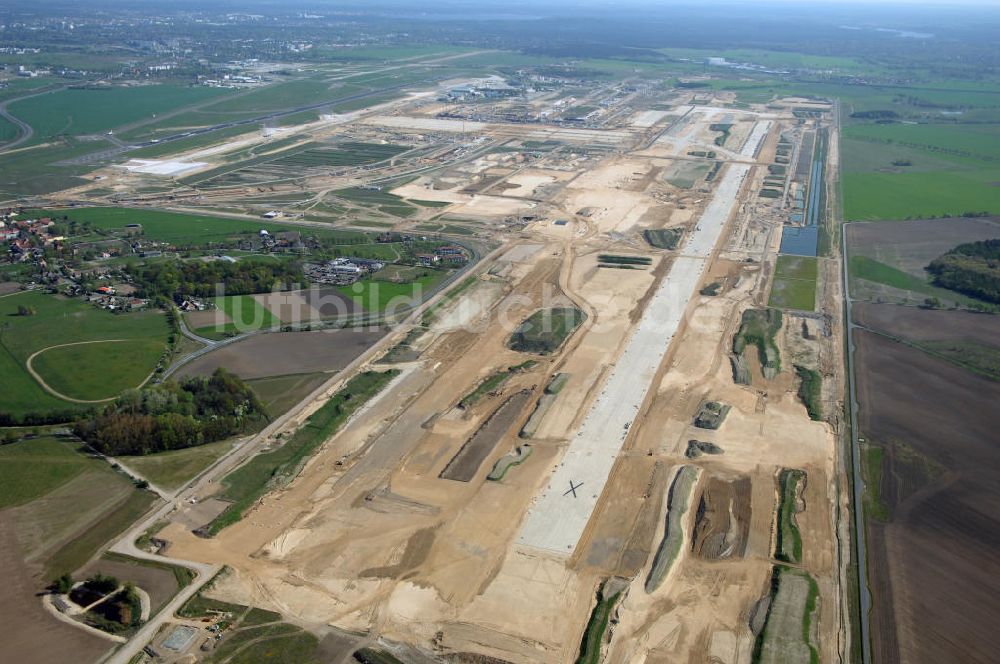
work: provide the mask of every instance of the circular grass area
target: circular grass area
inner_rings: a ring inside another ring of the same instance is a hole
[[[89,401],[113,398],[125,389],[139,387],[154,369],[165,347],[163,341],[148,339],[133,339],[79,344],[49,348],[39,353],[32,361],[32,367],[52,389],[67,397]]]

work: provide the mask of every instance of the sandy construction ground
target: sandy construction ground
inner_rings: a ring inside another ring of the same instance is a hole
[[[639,128],[649,128],[654,126],[669,115],[670,111],[650,110],[640,112],[634,115],[631,120],[631,126]]]
[[[765,379],[751,350],[752,384],[734,385],[728,354],[741,312],[766,290],[768,273],[754,265],[714,257],[748,215],[758,147],[780,121],[730,109],[704,107],[672,111],[686,114],[647,152],[627,152],[635,131],[488,125],[404,115],[371,117],[368,125],[415,131],[470,132],[617,145],[625,154],[591,155],[572,168],[553,162],[529,169],[483,157],[457,165],[435,181],[451,189],[433,189],[426,178],[393,190],[399,196],[452,203],[448,213],[481,216],[500,226],[531,209],[536,221],[502,232],[510,247],[485,267],[479,280],[438,311],[417,345],[420,354],[384,392],[320,449],[292,484],[267,496],[239,522],[210,540],[197,538],[179,521],[164,529],[172,555],[226,564],[235,571],[212,591],[218,596],[275,609],[304,624],[331,625],[387,642],[406,643],[431,658],[483,656],[514,663],[574,662],[599,583],[617,575],[627,587],[605,649],[608,662],[715,661],[748,664],[754,641],[746,617],[769,588],[778,474],[784,466],[806,470],[805,510],[797,515],[803,538],[803,566],[821,588],[816,637],[822,662],[837,659],[840,597],[834,556],[835,438],[829,424],[811,421],[799,399],[790,360],[775,378]],[[663,584],[648,593],[645,585],[664,526],[667,485],[683,463],[699,469],[681,528],[699,534],[700,549],[683,546]],[[707,126],[730,117],[740,126],[717,177],[682,195],[661,177],[668,162],[714,140]],[[549,356],[518,353],[506,347],[512,330],[539,308],[572,305],[588,314],[585,323]],[[245,372],[310,361],[301,333],[273,350],[234,346]],[[732,408],[718,431],[695,429],[691,422],[705,399],[721,400]],[[682,247],[670,252],[649,247],[640,230],[680,225],[686,230]],[[533,452],[497,482],[485,479],[495,462],[526,442]],[[688,460],[685,452],[690,438],[716,443],[725,453]],[[512,367],[520,367],[478,400],[462,401],[483,382]],[[667,112],[649,111],[631,117],[633,126],[646,129],[664,122]],[[644,257],[630,269],[611,268],[601,254]],[[706,280],[722,278],[726,286],[716,298],[698,294]],[[520,433],[544,394],[546,409],[528,435]],[[804,356],[817,341],[791,339],[786,345]],[[319,350],[332,361],[352,349],[336,344]],[[487,182],[486,195],[462,193],[473,182]],[[566,376],[546,395],[556,373]]]

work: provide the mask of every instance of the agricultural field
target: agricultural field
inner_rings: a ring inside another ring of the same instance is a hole
[[[36,580],[46,582],[64,572],[73,572],[86,562],[102,544],[120,532],[149,507],[155,499],[153,494],[136,488],[128,478],[112,469],[109,463],[86,456],[77,441],[48,437],[39,437],[10,444],[0,448],[0,463],[8,480],[0,497],[0,509],[17,524],[20,549]]]
[[[352,328],[305,332],[283,332],[254,335],[214,350],[188,363],[178,372],[180,376],[199,375],[208,376],[219,367],[223,367],[247,380],[297,374],[341,370],[385,335],[386,331],[380,328],[365,327],[356,329]]]
[[[777,259],[773,283],[770,295],[769,306],[785,309],[792,309],[804,311],[814,311],[816,302],[817,258],[812,257],[785,255],[780,255]]]
[[[966,661],[987,661],[992,657],[996,601],[1000,588],[996,575],[989,572],[998,546],[1000,494],[990,471],[1000,462],[994,440],[993,406],[1000,397],[1000,384],[906,345],[860,330],[856,338],[862,435],[873,449],[881,450],[867,478],[871,503],[885,506],[868,514],[869,583],[876,601],[872,617],[875,659],[881,661],[898,656],[900,661],[935,662],[955,658]],[[895,600],[901,595],[911,598],[906,603]]]
[[[317,372],[254,379],[247,382],[264,405],[269,415],[273,418],[281,416],[331,377],[331,373]]]
[[[223,330],[217,330],[215,326],[200,327],[195,331],[199,334],[206,333],[235,333],[239,334],[251,331],[270,329],[279,326],[283,322],[256,299],[249,295],[237,295],[233,296],[223,296],[214,298],[214,302],[218,310],[222,311],[229,319]]]
[[[920,348],[927,353],[989,378],[1000,379],[1000,317],[971,313],[923,309],[893,305],[883,305],[868,303],[859,303],[854,306],[853,315],[857,324],[904,341]]]
[[[925,268],[932,260],[962,243],[1000,237],[1000,227],[995,218],[959,219],[909,221],[891,224],[850,224],[847,228],[851,293],[854,298],[872,301],[908,304],[921,304],[927,298],[938,298],[943,306],[968,306],[975,301],[959,293],[932,286]]]
[[[28,291],[0,298],[0,313],[5,322],[0,338],[3,353],[0,357],[0,367],[5,378],[0,388],[0,411],[17,418],[32,412],[77,410],[81,404],[54,396],[39,383],[40,378],[52,390],[69,398],[90,401],[111,398],[125,388],[138,386],[151,374],[165,349],[168,328],[165,317],[158,310],[118,315],[98,309],[87,303],[37,291]],[[18,316],[20,306],[34,313]]]
[[[178,489],[232,449],[235,441],[226,440],[182,449],[137,456],[129,456],[117,457],[118,461],[159,488],[170,490]]]
[[[957,311],[899,306],[938,297],[942,307],[975,305],[969,298],[930,286],[923,268],[933,259],[961,243],[998,237],[1000,229],[993,218],[933,220],[887,224],[852,224],[848,230],[852,295],[869,301],[855,304],[852,315],[859,326],[856,357],[867,492],[865,499],[869,557],[869,581],[876,605],[871,616],[875,659],[922,662],[951,657],[968,660],[988,659],[989,628],[998,588],[993,578],[983,574],[983,566],[999,545],[992,517],[1000,500],[995,484],[987,480],[982,470],[997,462],[995,449],[985,443],[996,424],[990,408],[1000,391],[1000,325],[994,316]],[[908,593],[913,602],[897,600]]]
[[[110,643],[101,637],[84,632],[51,616],[38,601],[37,594],[43,585],[33,576],[34,571],[25,564],[18,546],[16,526],[9,510],[0,510],[0,577],[5,587],[5,601],[0,606],[0,619],[5,624],[6,636],[0,644],[0,657],[3,661],[20,662],[36,661],[45,662],[98,661],[110,648]]]
[[[892,220],[962,215],[966,212],[1000,214],[1000,192],[994,183],[1000,179],[1000,147],[1000,125],[863,124],[849,126],[844,129],[843,158],[844,215],[849,220],[888,219]]]

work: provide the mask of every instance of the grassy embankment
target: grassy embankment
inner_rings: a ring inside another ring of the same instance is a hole
[[[796,364],[795,369],[800,381],[799,387],[797,393],[799,398],[806,407],[808,413],[811,419],[818,421],[822,419],[822,377],[818,371],[802,366]]]
[[[683,234],[683,229],[679,228],[669,228],[667,229],[645,230],[643,233],[644,238],[651,246],[662,249],[672,250],[676,248]]]
[[[699,477],[699,469],[693,466],[683,465],[678,471],[668,490],[666,519],[662,538],[656,550],[651,568],[645,582],[646,593],[654,592],[662,583],[670,571],[684,545],[685,536],[682,520],[688,508],[692,490]]]
[[[776,565],[772,569],[770,600],[764,625],[757,637],[752,654],[753,664],[782,664],[786,662],[808,661],[812,664],[820,664],[819,652],[814,642],[814,623],[819,602],[819,587],[815,580],[805,571]]]
[[[612,613],[622,594],[622,589],[607,595],[609,581],[604,581],[598,592],[598,601],[591,613],[581,642],[580,653],[576,661],[577,664],[598,664],[601,660],[602,645],[609,625]]]
[[[461,408],[466,409],[471,407],[489,393],[496,390],[510,378],[516,374],[531,368],[537,363],[533,360],[529,360],[522,363],[492,374],[480,383],[474,389],[459,400],[458,405]]]
[[[775,559],[790,563],[800,563],[802,558],[802,543],[801,534],[795,520],[795,515],[798,510],[798,497],[806,479],[806,475],[803,471],[795,469],[783,469],[778,475],[778,484],[780,499],[775,546]]]
[[[579,309],[569,307],[565,308],[542,309],[535,312],[516,329],[508,341],[508,347],[515,351],[543,354],[549,354],[556,351],[565,341],[586,319],[586,314]]]
[[[767,308],[769,309],[749,309],[743,312],[741,325],[733,340],[733,352],[737,358],[741,358],[748,344],[757,348],[759,361],[767,378],[773,378],[781,370],[780,354],[775,338],[782,325],[782,315],[779,309]]]

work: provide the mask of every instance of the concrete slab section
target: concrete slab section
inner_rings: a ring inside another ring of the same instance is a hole
[[[690,300],[708,263],[708,259],[735,205],[740,187],[751,167],[744,164],[731,164],[720,181],[713,199],[706,208],[694,232],[647,306],[643,316],[589,411],[547,486],[529,511],[518,540],[520,544],[559,553],[571,554],[577,545],[594,510],[629,429],[646,397],[656,373],[682,320]]]
[[[746,141],[740,152],[741,156],[753,158],[755,157],[764,137],[766,136],[772,125],[772,121],[762,121],[756,123]]]

